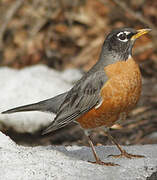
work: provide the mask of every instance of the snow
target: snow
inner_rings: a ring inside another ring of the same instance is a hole
[[[56,71],[49,68],[44,65],[35,65],[37,66],[28,67],[21,70],[14,70],[6,67],[0,68],[0,85],[1,89],[0,96],[1,101],[0,102],[0,110],[1,112],[8,109],[27,104],[33,103],[50,98],[56,95],[66,91],[72,87],[73,83],[81,78],[81,74],[79,70],[73,69],[66,70],[62,72]],[[4,115],[0,114],[0,129],[4,127],[11,128],[19,132],[27,133],[26,132],[32,133],[48,125],[54,118],[54,114],[49,114],[41,112],[20,112],[22,113],[8,114]]]

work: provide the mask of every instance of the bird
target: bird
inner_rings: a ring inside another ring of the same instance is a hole
[[[74,86],[68,91],[51,98],[32,104],[21,106],[2,112],[2,114],[6,114],[25,111],[35,111],[52,112],[56,114],[54,119],[47,128],[43,130],[42,135],[46,134],[61,128],[72,122],[75,122],[79,124],[85,135],[91,148],[95,159],[94,163],[107,166],[116,166],[117,164],[109,162],[104,162],[100,159],[92,142],[91,135],[91,130],[98,128],[104,127],[104,132],[113,143],[117,146],[121,153],[118,155],[110,155],[114,157],[141,158],[145,156],[131,154],[127,153],[111,135],[109,129],[117,122],[125,120],[128,114],[136,105],[140,97],[142,85],[141,75],[139,66],[133,58],[132,55],[132,50],[135,40],[152,30],[147,28],[137,30],[125,27],[112,30],[105,38],[99,58],[95,65],[90,70],[84,74],[82,78],[76,82]]]

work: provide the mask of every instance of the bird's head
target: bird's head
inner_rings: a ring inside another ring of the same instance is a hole
[[[119,28],[121,29],[116,29],[110,32],[106,38],[103,45],[104,49],[104,53],[106,53],[108,57],[109,54],[114,57],[117,58],[119,57],[119,60],[126,60],[132,53],[132,48],[136,39],[137,39],[141,36],[149,32],[152,29],[143,29],[137,30],[130,28]]]

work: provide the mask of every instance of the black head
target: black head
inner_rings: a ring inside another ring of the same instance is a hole
[[[150,30],[151,29],[147,29],[135,30],[131,28],[119,28],[121,29],[116,29],[112,31],[112,32],[107,35],[109,36],[107,36],[103,46],[103,50],[102,53],[104,53],[103,56],[106,54],[107,56],[111,55],[114,59],[114,57],[120,60],[126,60],[132,53],[132,48],[134,43],[137,38],[144,34],[148,33]]]

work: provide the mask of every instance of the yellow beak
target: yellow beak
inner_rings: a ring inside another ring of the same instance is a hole
[[[131,37],[131,40],[135,40],[141,36],[151,31],[151,29],[139,29],[141,30],[137,30],[137,33]]]

